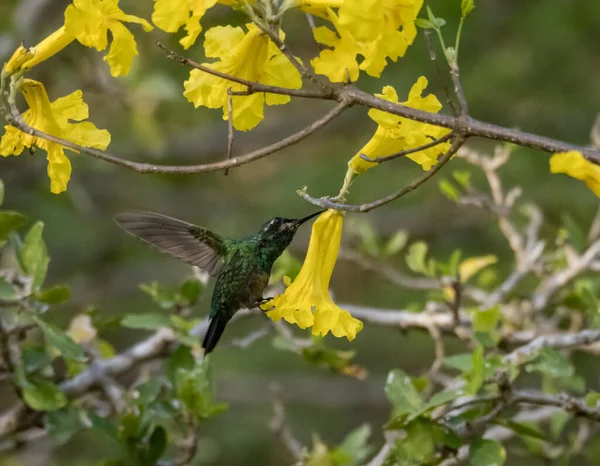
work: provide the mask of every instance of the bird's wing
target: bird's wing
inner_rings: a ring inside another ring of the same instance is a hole
[[[192,265],[200,267],[212,276],[217,276],[222,267],[227,250],[227,239],[204,228],[163,215],[150,212],[139,211],[122,213],[115,217],[116,223],[129,233],[152,246],[161,252],[165,253]]]

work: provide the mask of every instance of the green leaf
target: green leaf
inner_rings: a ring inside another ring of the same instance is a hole
[[[472,371],[473,367],[473,358],[472,354],[468,353],[462,353],[464,354],[459,354],[448,356],[443,359],[443,364],[447,367],[459,370],[461,372],[468,372]]]
[[[461,197],[459,192],[451,182],[446,179],[441,179],[439,182],[439,188],[442,194],[450,200],[450,201],[457,202]]]
[[[136,403],[143,406],[147,405],[155,401],[159,395],[161,391],[163,384],[162,379],[155,377],[135,387],[134,398]]]
[[[590,391],[585,397],[585,401],[587,406],[590,407],[595,407],[598,403],[600,400],[600,393],[594,391]]]
[[[450,388],[439,392],[432,396],[428,402],[426,406],[426,410],[428,410],[440,406],[444,405],[454,400],[460,396],[462,392],[462,390],[454,388]]]
[[[499,443],[495,441],[481,438],[477,438],[471,442],[469,450],[469,462],[470,466],[502,466],[506,460],[506,452],[503,446]]]
[[[365,221],[361,221],[358,225],[358,231],[362,241],[362,245],[364,249],[370,256],[375,257],[379,257],[380,253],[380,246],[377,235],[374,229],[371,224]]]
[[[420,28],[425,29],[430,29],[434,27],[433,23],[430,20],[422,18],[417,18],[415,21],[415,25]]]
[[[27,217],[17,212],[11,211],[0,211],[0,240],[5,239],[9,233],[23,226],[27,223]]]
[[[47,412],[45,421],[46,427],[49,434],[53,439],[56,444],[61,445],[66,443],[78,432],[83,428],[80,409],[72,406],[69,406],[58,410]]]
[[[474,0],[462,0],[461,3],[461,14],[462,18],[465,18],[475,7]]]
[[[472,357],[472,369],[468,376],[468,390],[471,395],[476,395],[483,383],[484,377],[484,361],[483,346],[479,345],[474,349]]]
[[[350,432],[343,441],[330,455],[335,465],[346,466],[356,466],[365,464],[365,461],[372,452],[372,448],[368,445],[368,441],[371,434],[371,428],[367,423]]]
[[[469,190],[471,187],[471,172],[467,171],[462,171],[456,170],[452,172],[452,176],[459,185],[465,190]]]
[[[179,293],[187,302],[190,306],[196,304],[201,293],[203,284],[196,278],[191,278],[187,280],[180,286]]]
[[[389,239],[384,248],[384,255],[387,257],[392,256],[398,253],[406,246],[408,239],[408,232],[401,230],[398,231]]]
[[[16,298],[16,291],[13,285],[4,280],[1,276],[0,278],[0,298],[3,299],[8,300],[12,300]]]
[[[67,398],[63,391],[55,384],[49,381],[43,380],[34,381],[30,380],[25,386],[22,391],[23,399],[28,406],[34,410],[39,411],[53,411],[64,407],[67,403]]]
[[[406,437],[397,440],[390,456],[393,458],[393,463],[385,463],[392,464],[396,466],[419,466],[423,465],[434,464],[436,440],[443,438],[443,431],[439,427],[435,425],[430,421],[420,418],[410,423],[405,429]]]
[[[158,284],[158,282],[154,281],[150,285],[142,284],[138,287],[143,291],[149,295],[162,309],[168,309],[173,307],[177,302],[177,293],[174,291]]]
[[[428,248],[427,243],[420,241],[415,243],[410,246],[406,259],[406,263],[411,270],[416,273],[420,273],[429,276],[433,276],[435,273],[435,262],[431,260],[426,264],[426,259]]]
[[[214,383],[209,358],[206,358],[201,361],[197,362],[195,367],[190,370],[179,367],[175,373],[175,390],[177,398],[199,419],[206,419],[225,410],[227,405],[214,403]]]
[[[42,320],[36,316],[31,317],[40,328],[44,334],[47,344],[56,349],[64,358],[76,361],[85,362],[87,359],[80,345],[76,343],[62,330],[57,327]]]
[[[171,355],[167,361],[165,367],[165,373],[172,384],[175,384],[176,374],[179,370],[192,370],[195,365],[195,359],[188,347],[184,346],[179,346]]]
[[[475,331],[484,332],[490,332],[496,329],[498,323],[501,316],[500,308],[497,306],[486,310],[481,310],[477,309],[474,314],[473,319],[473,327]]]
[[[50,366],[52,362],[52,360],[43,347],[33,346],[26,344],[21,347],[22,355],[22,361],[25,372],[27,374],[33,373]]]
[[[165,429],[161,426],[157,426],[152,433],[149,440],[149,447],[148,452],[146,456],[146,462],[143,464],[154,465],[163,454],[167,446],[167,434]]]
[[[544,441],[549,441],[548,437],[534,427],[521,423],[508,419],[506,420],[502,420],[496,421],[496,424],[504,426],[523,436],[529,437]]]
[[[554,377],[570,377],[574,375],[575,371],[573,366],[569,360],[559,352],[550,348],[543,348],[532,362],[525,367],[528,372],[539,372]]]
[[[122,319],[121,323],[123,327],[139,329],[154,330],[160,327],[171,327],[171,318],[167,315],[155,313],[146,313],[144,314],[131,314],[127,315]]]
[[[54,305],[62,303],[68,301],[70,297],[70,290],[68,286],[60,285],[40,292],[36,294],[36,298],[40,301],[44,303]]]
[[[422,409],[424,404],[413,384],[411,378],[404,372],[400,369],[395,369],[389,373],[386,381],[385,392],[388,398],[394,407],[392,416],[397,417],[415,414],[419,413]]]
[[[38,290],[43,283],[46,277],[49,262],[49,258],[47,253],[46,246],[42,237],[44,226],[43,222],[37,221],[29,231],[26,236],[23,245],[23,263],[25,270],[33,279],[33,289]]]

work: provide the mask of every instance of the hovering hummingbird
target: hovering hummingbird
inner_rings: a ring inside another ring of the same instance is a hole
[[[239,309],[253,307],[264,302],[262,294],[268,283],[272,265],[290,244],[300,225],[320,214],[320,211],[300,219],[289,219],[276,217],[264,224],[259,232],[240,240],[225,237],[198,226],[160,214],[140,211],[120,214],[115,217],[117,224],[130,234],[145,242],[160,251],[204,270],[210,275],[217,278],[211,301],[209,328],[202,343],[206,353],[211,352],[219,340],[227,323]]]

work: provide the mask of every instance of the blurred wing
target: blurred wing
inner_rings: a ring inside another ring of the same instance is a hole
[[[206,229],[177,219],[154,213],[141,211],[137,212],[121,213],[114,218],[117,224],[129,233],[160,251],[187,263],[201,268],[212,276],[217,276],[223,266],[223,259],[227,251],[226,239]]]

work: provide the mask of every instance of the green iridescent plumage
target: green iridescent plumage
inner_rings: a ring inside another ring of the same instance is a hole
[[[202,344],[207,353],[211,351],[218,341],[227,323],[240,308],[253,308],[262,300],[263,292],[267,285],[273,264],[291,242],[299,226],[320,212],[301,219],[287,219],[276,217],[263,225],[259,232],[240,240],[227,238],[195,225],[169,217],[149,212],[132,212],[118,215],[115,219],[119,225],[131,234],[164,253],[201,268],[217,278],[211,301],[209,328]]]

